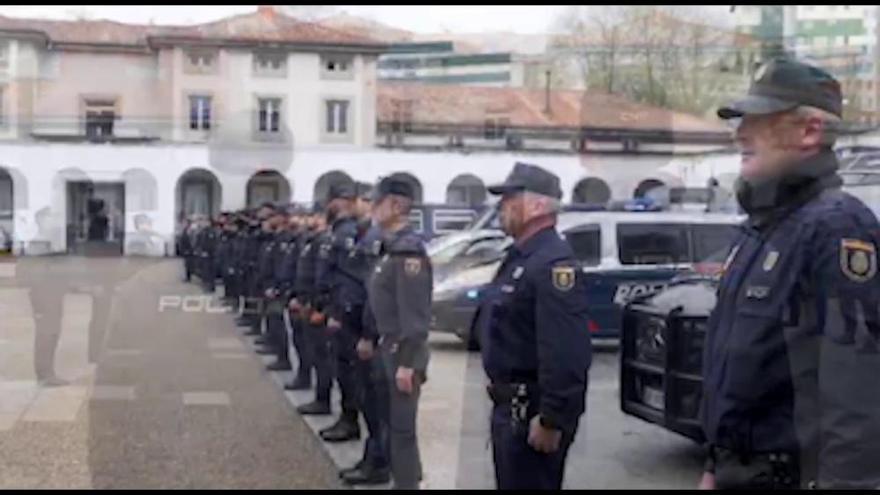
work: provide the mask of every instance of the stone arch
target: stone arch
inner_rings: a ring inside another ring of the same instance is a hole
[[[589,177],[580,180],[573,189],[572,198],[572,203],[597,204],[607,204],[611,199],[612,194],[609,185],[602,179],[595,177]]]
[[[315,183],[313,195],[313,202],[324,204],[326,202],[326,198],[330,188],[332,185],[345,182],[354,183],[353,179],[346,173],[338,170],[334,170],[321,175]]]
[[[221,207],[222,193],[222,186],[215,174],[208,170],[200,168],[190,168],[179,177],[175,187],[175,211],[179,223],[185,216],[196,214],[213,216],[219,213]]]
[[[486,189],[482,180],[474,175],[470,174],[462,174],[455,177],[449,184],[446,191],[446,202],[448,205],[476,207],[486,204]]]
[[[654,178],[650,178],[642,181],[638,184],[634,191],[633,196],[635,198],[640,198],[644,197],[647,193],[654,189],[658,187],[664,187],[667,185],[662,181]]]
[[[147,170],[140,168],[126,170],[123,174],[123,180],[125,185],[126,205],[128,211],[155,211],[158,207],[158,187],[156,178]]]
[[[257,206],[268,201],[277,204],[286,204],[290,203],[292,190],[289,181],[280,172],[273,170],[263,170],[252,175],[248,181],[246,187],[246,204],[250,207]]]

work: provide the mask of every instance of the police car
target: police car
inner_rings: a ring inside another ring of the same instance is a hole
[[[673,281],[664,291],[635,298],[626,305],[623,312],[621,337],[620,407],[624,413],[658,425],[702,444],[704,438],[698,415],[702,394],[702,358],[708,318],[716,303],[717,277],[705,276],[688,276]]]
[[[633,297],[662,290],[672,278],[683,273],[708,272],[718,269],[742,219],[739,215],[711,213],[686,213],[662,211],[563,211],[559,216],[556,229],[571,244],[586,279],[590,309],[589,331],[596,338],[618,338],[622,307]],[[474,327],[482,288],[491,281],[503,258],[504,250],[510,243],[509,238],[506,243],[497,244],[494,257],[487,254],[485,261],[477,261],[434,282],[433,331],[454,333],[467,343],[471,350],[479,347]]]

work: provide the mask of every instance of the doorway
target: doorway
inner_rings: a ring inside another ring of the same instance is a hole
[[[68,182],[67,207],[67,253],[88,256],[118,256],[123,254],[125,230],[125,187],[123,182],[107,182],[74,181]]]

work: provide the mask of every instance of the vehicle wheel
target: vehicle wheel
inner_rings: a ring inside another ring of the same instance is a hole
[[[480,346],[479,339],[475,336],[476,332],[472,332],[472,335],[469,336],[467,343],[467,350],[469,351],[476,352],[480,351]]]
[[[478,314],[475,316],[470,329],[467,341],[467,350],[474,352],[480,351],[481,347],[476,323],[477,323],[479,316]]]

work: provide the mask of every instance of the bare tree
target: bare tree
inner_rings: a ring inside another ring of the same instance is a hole
[[[608,6],[572,7],[563,12],[555,24],[558,33],[548,50],[557,54],[565,53],[579,61],[586,86],[598,88],[649,104],[700,113],[723,98],[726,88],[739,88],[733,82],[744,80],[741,61],[748,58],[746,52],[738,53],[740,40],[724,23],[730,20],[716,10],[696,7],[620,5]]]

